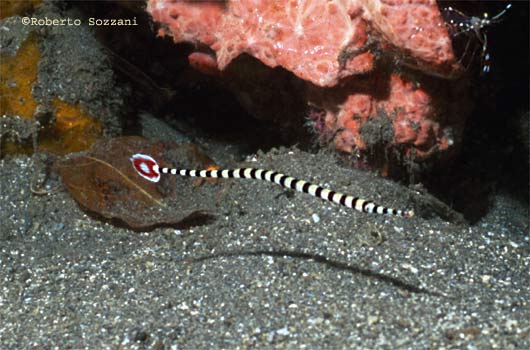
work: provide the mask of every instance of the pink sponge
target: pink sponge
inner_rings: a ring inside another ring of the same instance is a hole
[[[387,131],[382,139],[391,148],[426,159],[434,155],[450,151],[459,140],[466,116],[453,103],[450,84],[442,84],[446,88],[421,86],[420,81],[434,81],[436,77],[454,77],[462,70],[452,51],[451,41],[435,0],[238,0],[218,2],[193,2],[169,0],[149,0],[147,10],[160,26],[159,35],[171,35],[175,42],[191,42],[200,47],[209,47],[213,53],[194,53],[187,58],[193,66],[206,73],[215,74],[221,72],[235,58],[244,52],[270,67],[281,66],[306,82],[307,102],[319,111],[312,116],[316,132],[324,139],[334,143],[338,149],[346,152],[363,151],[374,142],[373,132],[374,122],[382,123],[385,115]],[[404,76],[396,71],[400,65],[414,68],[417,73]]]
[[[310,114],[315,129],[323,143],[333,141],[337,148],[348,153],[354,153],[372,148],[377,145],[396,149],[405,156],[412,156],[417,160],[424,160],[436,155],[452,156],[458,148],[470,105],[466,103],[467,97],[466,86],[457,85],[450,81],[444,81],[424,79],[420,82],[396,73],[375,72],[355,79],[350,79],[346,85],[330,89],[312,87],[308,88],[308,98],[312,107]]]
[[[149,0],[147,10],[157,22],[164,24],[159,35],[171,35],[176,42],[193,42],[208,46],[216,52],[218,66],[221,70],[241,53],[250,54],[270,67],[281,66],[303,79],[319,86],[335,86],[341,78],[370,71],[373,67],[374,54],[370,49],[369,37],[384,43],[387,50],[392,50],[402,56],[404,63],[411,64],[430,74],[445,75],[453,74],[459,67],[453,55],[451,43],[435,0],[337,0],[333,1],[317,0],[244,0],[217,2],[190,2],[167,0]]]

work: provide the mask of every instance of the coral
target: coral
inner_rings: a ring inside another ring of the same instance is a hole
[[[343,86],[332,89],[310,88],[308,95],[309,101],[320,110],[320,123],[317,127],[324,130],[317,133],[333,140],[335,147],[348,153],[369,150],[379,145],[386,146],[390,145],[406,156],[413,156],[418,160],[426,159],[436,154],[440,155],[457,149],[455,144],[462,134],[468,110],[458,103],[466,100],[465,89],[454,87],[451,82],[421,83],[396,73],[377,72],[349,81],[347,86]]]
[[[188,57],[189,64],[195,69],[203,73],[210,75],[216,75],[220,73],[215,57],[206,53],[198,52],[192,52]]]
[[[411,61],[422,70],[432,74],[450,75],[459,67],[453,55],[450,41],[435,1],[427,0],[410,2],[403,0],[267,1],[244,0],[221,2],[192,2],[161,0],[149,0],[147,10],[155,20],[163,25],[158,35],[171,35],[176,43],[186,41],[208,46],[215,51],[219,69],[223,69],[236,57],[242,53],[252,55],[270,67],[281,66],[303,79],[319,86],[335,86],[341,78],[370,71],[373,67],[374,53],[370,51],[369,37],[385,44],[385,50],[399,52],[404,61]]]
[[[306,82],[304,88],[306,104],[310,104],[309,123],[324,144],[330,142],[338,149],[347,153],[366,154],[375,148],[391,151],[419,160],[449,158],[458,148],[469,107],[465,100],[466,94],[454,84],[438,78],[453,78],[460,74],[462,68],[454,57],[450,39],[435,0],[344,0],[272,1],[246,0],[201,3],[181,1],[149,0],[147,10],[161,26],[158,35],[171,35],[176,43],[186,41],[196,45],[197,51],[189,56],[190,64],[203,72],[217,75],[220,71],[237,96],[244,96],[243,104],[250,113],[263,120],[268,113],[271,119],[292,114],[292,103],[283,103],[269,97],[280,93],[267,90],[268,83],[265,74],[250,72],[248,61],[235,58],[244,52],[270,67],[281,66]],[[295,96],[298,92],[282,89],[282,94]],[[461,108],[454,103],[458,100],[463,103]],[[265,105],[262,101],[277,101]],[[299,85],[291,84],[291,88],[296,89]]]

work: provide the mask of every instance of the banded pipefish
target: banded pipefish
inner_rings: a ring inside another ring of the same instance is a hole
[[[318,198],[352,208],[360,212],[369,213],[384,214],[403,217],[410,217],[414,216],[414,210],[402,210],[389,208],[361,198],[336,192],[308,182],[271,170],[252,168],[222,169],[216,170],[197,170],[181,169],[166,167],[160,167],[156,160],[149,155],[139,154],[134,154],[130,159],[135,170],[140,176],[149,181],[154,182],[159,182],[162,174],[169,174],[190,177],[236,179],[252,179],[261,180],[277,184],[285,188],[292,189],[296,191],[305,193]]]

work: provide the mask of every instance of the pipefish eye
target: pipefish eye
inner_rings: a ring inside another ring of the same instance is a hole
[[[130,159],[132,163],[133,167],[140,176],[152,182],[158,182],[160,179],[160,170],[157,162],[150,156],[142,154],[134,154]]]

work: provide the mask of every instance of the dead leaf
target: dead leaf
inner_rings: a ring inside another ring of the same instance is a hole
[[[177,225],[214,210],[216,188],[210,187],[195,191],[191,182],[184,178],[168,175],[164,175],[159,183],[152,183],[140,177],[132,167],[130,157],[136,153],[148,154],[155,158],[161,166],[202,166],[204,161],[200,159],[206,156],[201,152],[194,154],[198,149],[186,145],[154,143],[135,136],[110,139],[98,142],[88,152],[78,153],[57,162],[55,166],[72,197],[83,207],[108,219],[119,219],[134,229],[143,229],[163,225]],[[170,158],[179,157],[179,164],[168,164],[165,160],[169,151]]]

